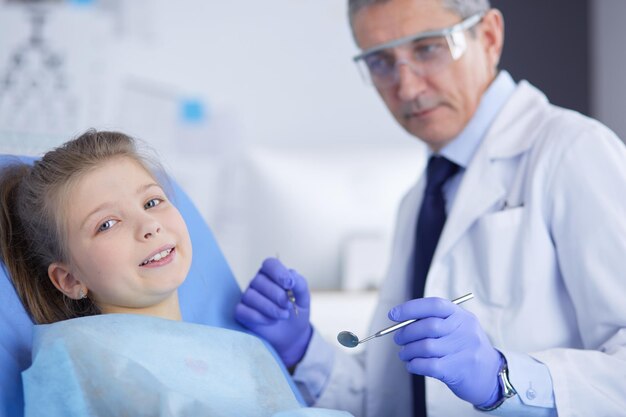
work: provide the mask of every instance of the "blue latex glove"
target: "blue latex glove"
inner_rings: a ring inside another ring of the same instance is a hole
[[[395,332],[394,341],[402,347],[398,357],[406,363],[407,370],[411,373],[433,377],[442,381],[460,398],[480,407],[493,406],[500,396],[498,373],[503,360],[502,356],[491,344],[475,316],[469,312],[447,300],[440,298],[423,298],[409,301],[393,308],[388,315],[391,320],[400,321],[411,319],[421,319]]]
[[[262,266],[245,291],[235,310],[235,319],[256,334],[265,339],[272,345],[287,367],[291,367],[297,364],[304,356],[312,335],[312,327],[309,320],[310,312],[310,295],[306,280],[295,271],[287,268],[276,258],[268,258],[263,262]],[[287,290],[292,290],[295,297],[295,306],[290,301],[287,294]]]

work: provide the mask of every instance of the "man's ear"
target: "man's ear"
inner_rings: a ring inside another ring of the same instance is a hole
[[[504,20],[500,11],[496,9],[490,9],[483,18],[482,26],[485,43],[486,51],[490,61],[490,63],[493,67],[497,67],[501,56],[504,40]]]
[[[68,266],[64,263],[54,262],[48,266],[48,275],[54,286],[68,297],[77,300],[82,298],[87,292],[86,287],[71,274]]]

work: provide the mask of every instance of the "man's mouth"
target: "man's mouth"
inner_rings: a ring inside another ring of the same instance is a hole
[[[404,109],[404,115],[405,119],[415,118],[419,118],[427,115],[438,109],[442,104],[443,102],[435,97],[426,97],[416,100],[410,103],[408,103]]]
[[[427,115],[431,113],[439,107],[437,106],[433,106],[426,108],[414,109],[405,113],[405,117],[406,119],[415,118],[419,118]]]
[[[418,111],[413,112],[411,115],[413,117],[421,117],[428,114],[434,110],[436,108],[432,107],[434,108],[424,109],[422,109]]]

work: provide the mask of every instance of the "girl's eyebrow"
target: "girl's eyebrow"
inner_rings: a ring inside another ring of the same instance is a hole
[[[153,187],[158,187],[159,189],[163,188],[157,183],[149,183],[140,186],[137,191],[137,194],[139,194]]]

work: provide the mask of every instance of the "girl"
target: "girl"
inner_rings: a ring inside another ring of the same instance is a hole
[[[177,209],[169,201],[158,179],[159,165],[139,153],[132,139],[120,133],[91,131],[48,153],[33,165],[19,164],[10,166],[2,173],[1,202],[3,210],[0,222],[2,255],[18,294],[36,323],[46,323],[102,313],[139,313],[177,320],[180,316],[176,289],[184,280],[191,264],[191,244],[185,224]]]
[[[0,172],[0,244],[2,256],[20,299],[35,322],[43,325],[36,326],[33,347],[33,365],[22,374],[27,415],[68,416],[77,415],[235,415],[258,416],[285,415],[347,415],[338,412],[300,408],[279,367],[260,341],[244,333],[181,322],[177,290],[189,272],[192,251],[190,238],[183,218],[169,199],[162,184],[165,177],[158,165],[140,152],[133,140],[123,133],[90,131],[46,154],[32,165],[20,163],[11,165]]]

